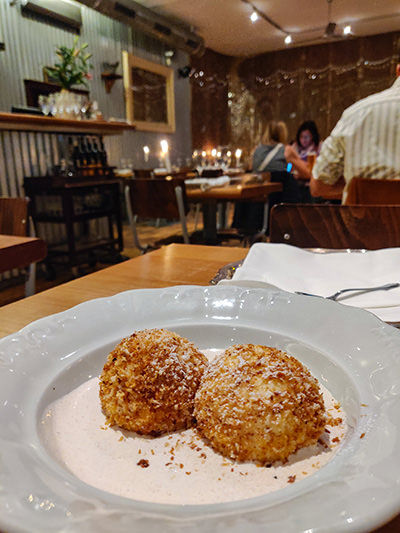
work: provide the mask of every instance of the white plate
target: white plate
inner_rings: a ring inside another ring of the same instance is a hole
[[[0,430],[0,529],[9,532],[43,533],[66,532],[198,532],[260,532],[277,533],[370,531],[400,512],[400,462],[399,431],[400,409],[400,360],[399,356],[400,332],[365,311],[317,298],[304,297],[274,290],[230,286],[202,287],[184,287],[128,291],[109,298],[93,300],[61,313],[34,322],[19,332],[0,341],[0,403],[2,407]],[[86,485],[56,463],[42,444],[38,431],[38,421],[46,405],[100,372],[108,352],[122,337],[137,329],[163,326],[192,339],[201,348],[223,348],[234,343],[252,342],[273,345],[287,351],[302,361],[341,403],[348,416],[350,429],[340,450],[333,460],[314,474],[271,494],[237,502],[208,505],[179,505],[153,504],[124,499]]]

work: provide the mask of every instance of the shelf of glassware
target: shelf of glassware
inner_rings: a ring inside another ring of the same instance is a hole
[[[66,119],[37,115],[13,113],[0,113],[0,130],[23,131],[29,131],[53,133],[85,133],[103,135],[117,135],[122,133],[127,130],[135,130],[135,126],[123,121],[87,120],[80,120]]]

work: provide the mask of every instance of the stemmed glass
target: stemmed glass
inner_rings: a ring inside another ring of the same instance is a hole
[[[38,100],[39,106],[42,112],[45,116],[49,115],[50,111],[50,106],[49,97],[45,95],[39,95]]]

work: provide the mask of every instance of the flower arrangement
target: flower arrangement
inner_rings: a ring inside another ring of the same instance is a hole
[[[86,49],[89,45],[85,43],[78,47],[78,37],[75,37],[72,48],[62,45],[56,49],[56,54],[60,61],[55,63],[55,65],[51,67],[45,67],[45,70],[51,79],[60,84],[63,89],[69,89],[74,85],[78,85],[82,84],[88,87],[87,81],[93,78],[92,77],[88,70],[94,67],[88,62],[92,55],[93,54],[86,53]]]

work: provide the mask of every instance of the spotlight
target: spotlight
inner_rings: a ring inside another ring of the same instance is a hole
[[[292,40],[291,35],[286,35],[285,39],[284,40],[285,44],[291,44]]]
[[[191,75],[192,69],[190,65],[187,65],[183,67],[178,69],[178,76],[181,78],[187,78]]]
[[[257,12],[255,11],[253,11],[250,17],[250,19],[252,22],[253,23],[257,21],[259,17]]]

